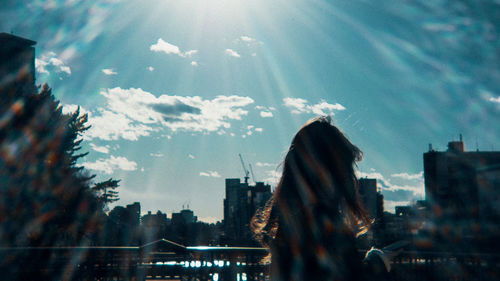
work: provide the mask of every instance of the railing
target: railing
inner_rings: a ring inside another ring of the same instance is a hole
[[[247,247],[185,247],[166,240],[161,240],[138,247],[32,247],[0,248],[0,280],[145,280],[221,280],[225,281],[242,280],[253,280],[258,281],[269,280],[268,266],[260,262],[267,253],[267,249]]]
[[[232,247],[185,247],[165,240],[161,240],[139,247],[63,247],[29,248],[0,248],[0,276],[2,280],[168,280],[221,280],[225,281],[244,280],[252,281],[269,280],[269,265],[261,262],[262,258],[267,254],[267,250],[262,248]],[[500,254],[406,251],[397,256],[392,263],[391,280],[425,281],[468,280],[476,281],[489,280],[500,280]]]

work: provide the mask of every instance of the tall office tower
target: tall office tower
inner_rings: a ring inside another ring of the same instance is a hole
[[[226,196],[224,200],[224,229],[226,237],[234,243],[241,243],[248,244],[252,239],[252,234],[250,230],[250,221],[257,209],[265,205],[265,204],[271,195],[270,185],[267,185],[261,182],[257,182],[254,186],[250,186],[247,182],[241,182],[240,179],[226,179]]]

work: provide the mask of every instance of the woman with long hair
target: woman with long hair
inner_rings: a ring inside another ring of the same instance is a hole
[[[332,125],[329,117],[320,117],[309,120],[295,135],[283,163],[283,174],[272,197],[263,209],[257,212],[252,220],[251,226],[257,240],[265,246],[270,248],[272,280],[285,281],[296,280],[359,280],[363,278],[362,262],[355,245],[355,239],[362,229],[366,229],[370,223],[367,213],[359,201],[357,191],[357,180],[354,170],[355,162],[361,160],[362,152],[346,138],[340,130]]]

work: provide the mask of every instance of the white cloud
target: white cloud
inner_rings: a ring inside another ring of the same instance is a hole
[[[65,72],[67,75],[71,75],[71,68],[64,63],[58,56],[57,58],[57,54],[53,52],[49,52],[44,54],[39,58],[35,58],[35,68],[38,73],[42,74],[50,74],[51,71],[55,71],[57,73]]]
[[[211,177],[219,178],[222,176],[216,171],[210,171],[206,172],[200,172],[199,174],[200,176]]]
[[[126,115],[120,112],[115,112],[107,109],[99,108],[98,110],[98,114],[94,115],[93,114],[89,115],[89,123],[92,127],[83,135],[88,139],[96,138],[104,140],[115,140],[122,138],[127,140],[136,141],[139,137],[148,136],[154,131],[158,131],[158,128],[152,128],[152,127],[141,123],[135,122],[127,117]]]
[[[394,174],[400,177],[399,178],[408,180],[412,180],[412,182],[407,184],[401,185],[391,183],[391,181],[387,179],[381,174],[377,172],[371,172],[369,173],[356,171],[358,178],[373,178],[377,179],[380,187],[384,190],[393,191],[407,191],[412,193],[414,197],[419,198],[423,198],[425,195],[425,189],[424,182],[423,178],[411,177],[416,175],[410,175],[406,174],[408,173]],[[399,176],[404,174],[408,175],[411,179],[403,178],[406,176]]]
[[[275,166],[275,164],[262,162],[257,162],[255,165],[258,167],[271,167]]]
[[[238,41],[246,43],[249,45],[261,45],[264,43],[256,39],[248,36],[241,36],[235,41]]]
[[[95,151],[106,154],[110,153],[109,152],[109,145],[103,146],[98,146],[93,143],[90,143],[90,147]]]
[[[154,44],[150,46],[150,50],[154,52],[162,52],[168,54],[173,54],[177,55],[181,57],[190,57],[198,52],[197,50],[191,50],[184,52],[182,52],[178,46],[169,43],[165,41],[161,38],[159,38],[156,44]]]
[[[500,96],[499,96],[495,98],[494,97],[490,97],[489,100],[491,102],[492,102],[500,104]]]
[[[251,43],[249,42],[255,42],[256,40],[256,39],[246,36],[241,36],[240,39],[241,40],[245,42]]]
[[[259,132],[263,132],[263,128],[255,128],[255,131]]]
[[[281,178],[281,172],[276,170],[269,170],[271,171],[266,171],[266,176],[267,176],[263,181],[271,185],[272,186],[277,186],[278,183]]]
[[[411,202],[409,201],[400,201],[388,200],[384,199],[384,211],[395,213],[395,207],[398,206],[406,206],[410,205]]]
[[[255,102],[251,98],[238,96],[218,96],[212,99],[204,99],[198,96],[180,96],[162,95],[158,97],[141,89],[123,89],[118,87],[101,91],[101,95],[106,98],[106,106],[89,115],[89,123],[92,127],[86,132],[85,136],[90,139],[95,138],[106,140],[116,140],[120,138],[131,140],[136,140],[142,136],[147,136],[154,132],[167,128],[173,131],[206,132],[217,132],[231,127],[231,120],[240,120],[249,113],[243,108]]]
[[[273,113],[269,111],[261,111],[260,114],[261,117],[264,118],[268,118],[273,117]]]
[[[309,104],[307,100],[299,98],[284,98],[283,101],[285,106],[291,108],[293,114],[310,113],[317,115],[329,115],[327,114],[333,115],[335,110],[340,111],[346,109],[342,105],[338,103],[334,104],[327,103],[326,101],[322,101],[319,103],[313,105]]]
[[[187,156],[191,159],[195,159],[195,156],[191,154],[190,154]]]
[[[100,171],[107,174],[112,174],[116,170],[133,171],[137,169],[137,162],[131,161],[124,157],[116,157],[112,155],[107,159],[99,159],[94,162],[85,162],[80,165],[86,167],[86,169]]]
[[[240,55],[240,54],[235,51],[231,49],[226,49],[225,52],[227,55],[238,58],[242,57]]]
[[[37,58],[35,58],[35,68],[38,73],[39,73],[49,74],[49,72],[46,68],[49,64],[48,62]]]
[[[64,72],[68,74],[69,75],[71,74],[71,70],[69,66],[60,66],[59,68],[61,72]]]
[[[423,180],[423,171],[421,171],[421,172],[417,174],[413,174],[403,173],[392,174],[391,177],[402,178],[400,179],[411,180]]]
[[[189,57],[190,57],[195,54],[199,52],[196,50],[188,50],[190,51],[186,51],[184,54],[184,56]]]
[[[152,72],[154,71],[154,67],[150,66],[149,65],[148,69],[151,73]]]
[[[191,64],[193,66],[198,66],[198,63],[196,61],[192,61]]]
[[[164,157],[164,154],[162,153],[150,153],[150,156],[155,157],[159,157],[157,158]]]
[[[65,114],[71,114],[75,112],[79,107],[80,110],[80,114],[84,114],[89,112],[88,111],[82,107],[78,105],[74,104],[64,104],[62,107],[62,113]]]
[[[106,75],[117,75],[118,73],[112,69],[102,69],[102,72]]]

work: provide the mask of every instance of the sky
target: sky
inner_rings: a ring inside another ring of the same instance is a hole
[[[7,32],[36,41],[36,84],[48,83],[67,113],[78,108],[88,114],[91,127],[84,136],[83,150],[91,152],[80,163],[99,180],[120,179],[118,206],[140,201],[143,213],[148,211],[177,212],[188,205],[202,221],[212,222],[223,219],[224,178],[243,178],[244,173],[238,154],[253,168],[255,179],[275,186],[280,174],[279,166],[296,131],[310,118],[321,115],[331,115],[334,123],[364,152],[364,160],[358,164],[358,176],[376,178],[385,199],[385,210],[393,211],[395,205],[404,205],[425,197],[423,174],[423,155],[431,142],[436,150],[444,151],[448,142],[463,134],[467,150],[500,150],[500,90],[500,4],[496,1],[432,1],[250,0],[98,0],[94,1],[60,0],[6,0],[0,9],[0,32]]]

